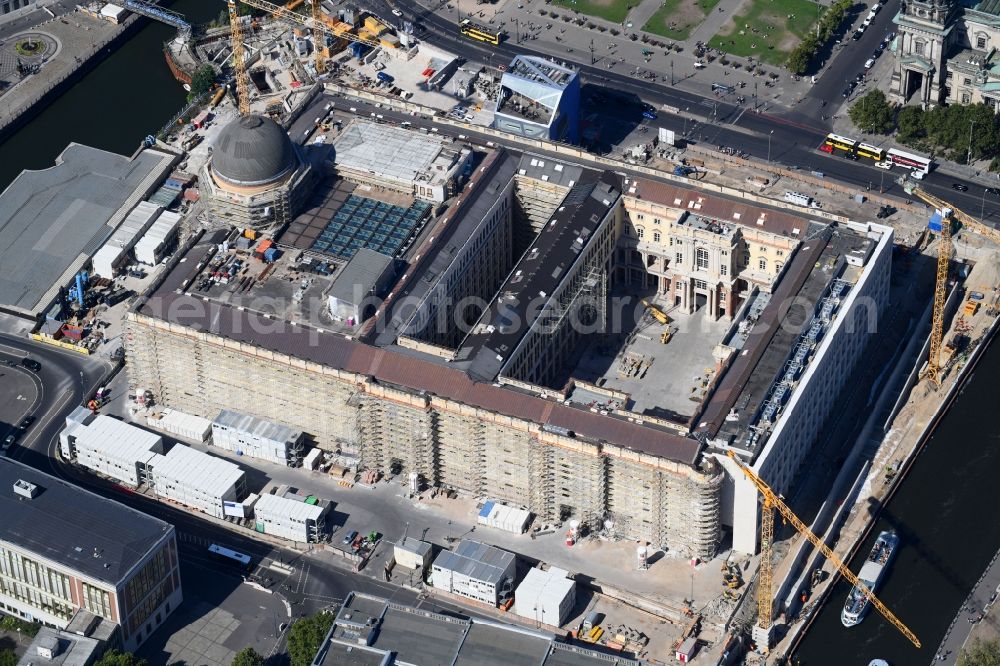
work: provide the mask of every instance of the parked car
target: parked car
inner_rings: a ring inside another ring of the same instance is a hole
[[[856,41],[860,39],[863,35],[864,31],[863,27],[855,31],[852,36],[852,40]]]
[[[952,188],[958,191],[965,192],[969,189],[967,185],[960,183],[953,183]]]
[[[358,534],[357,530],[352,530],[346,534],[342,539],[342,545],[351,545]]]
[[[41,370],[41,364],[33,359],[27,358],[21,359],[20,365],[36,373]]]
[[[656,120],[657,116],[655,112],[650,110],[644,110],[642,114],[644,118],[651,120]]]
[[[866,70],[871,68],[874,64],[875,63],[875,59],[874,58],[870,58],[864,63],[864,67]]]
[[[17,438],[17,435],[14,431],[6,436],[0,448],[5,453],[15,442]]]
[[[1000,196],[1000,188],[994,187],[989,187],[985,189],[986,194],[996,195]]]

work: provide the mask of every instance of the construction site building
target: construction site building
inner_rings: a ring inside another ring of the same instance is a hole
[[[546,158],[490,150],[469,176],[469,181],[428,224],[432,242],[396,250],[402,266],[384,301],[363,325],[346,331],[330,318],[254,311],[254,290],[236,294],[231,287],[194,292],[204,267],[240,250],[220,248],[217,233],[192,242],[174,257],[162,280],[127,316],[125,341],[130,385],[150,389],[162,405],[209,418],[225,408],[302,427],[318,447],[390,474],[413,473],[424,483],[524,507],[543,521],[579,520],[582,525],[698,557],[714,556],[726,524],[739,533],[738,550],[755,550],[756,504],[733,491],[735,481],[715,457],[730,448],[772,470],[764,478],[790,484],[851,368],[862,357],[868,334],[840,340],[840,327],[858,310],[851,298],[871,295],[878,310],[886,291],[892,231],[878,225],[830,224],[784,211],[656,181],[596,171]],[[822,322],[794,382],[784,380],[785,362],[798,362],[796,340],[763,325],[788,315],[783,298],[814,298],[806,319]],[[645,297],[653,286],[661,318],[650,318],[645,307],[623,325],[619,300]],[[728,430],[733,419],[756,427],[753,447]],[[836,363],[835,383],[810,369]],[[761,418],[790,420],[788,427],[763,429]],[[408,184],[390,185],[399,196],[414,196]],[[666,255],[672,237],[684,257]],[[685,317],[689,331],[670,328]]]

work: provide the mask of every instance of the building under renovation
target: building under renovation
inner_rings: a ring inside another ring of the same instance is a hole
[[[717,459],[731,448],[783,491],[788,489],[845,380],[864,352],[869,335],[849,335],[862,302],[883,307],[891,251],[891,230],[872,224],[830,225],[784,211],[725,199],[721,196],[497,149],[484,157],[448,208],[427,222],[434,245],[399,251],[402,266],[382,302],[362,325],[346,328],[298,306],[264,316],[245,304],[255,291],[237,294],[229,286],[193,293],[200,272],[240,251],[222,246],[218,236],[205,236],[176,258],[161,282],[128,316],[126,338],[130,384],[149,389],[165,406],[210,418],[226,408],[301,427],[318,447],[392,474],[415,473],[421,484],[450,488],[524,507],[544,521],[579,520],[583,526],[692,555],[712,556],[721,542],[723,526],[732,526],[738,550],[755,550],[756,503]],[[321,301],[329,283],[312,276],[302,303]],[[294,267],[278,263],[267,270],[300,290]],[[670,237],[676,237],[693,259],[667,255]],[[799,298],[806,311],[782,307],[788,298]],[[733,432],[733,422],[746,423],[748,431]],[[782,267],[770,263],[781,251]]]
[[[301,148],[292,142],[283,128],[268,117],[251,115],[233,120],[220,131],[214,146],[211,158],[202,171],[201,186],[211,212],[220,219],[235,225],[261,230],[286,224],[301,209],[315,182],[316,172],[303,153]]]

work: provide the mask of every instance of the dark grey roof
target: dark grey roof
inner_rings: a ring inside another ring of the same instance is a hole
[[[524,254],[499,290],[500,295],[481,316],[479,321],[463,342],[456,356],[454,366],[464,369],[473,380],[492,382],[512,356],[519,343],[546,312],[560,285],[571,276],[587,245],[597,237],[596,231],[614,208],[620,196],[620,179],[610,171],[600,173],[589,170],[581,174],[581,180],[573,186]]]
[[[499,586],[507,576],[507,572],[515,560],[515,556],[511,553],[489,545],[469,540],[462,540],[455,551],[442,551],[434,561],[433,566],[445,570],[461,573],[471,578]]]
[[[357,305],[372,293],[381,281],[383,276],[393,263],[393,258],[369,248],[363,247],[358,249],[354,255],[340,272],[329,289],[328,294],[339,301]]]
[[[20,548],[91,578],[117,585],[146,554],[174,529],[172,525],[95,494],[7,458],[0,459],[0,541]],[[28,499],[15,493],[13,485],[20,480],[33,484],[40,490],[34,498]]]
[[[0,305],[31,314],[48,305],[57,293],[111,235],[135,202],[149,192],[170,167],[173,157],[156,151],[142,151],[134,159],[78,144],[71,144],[60,155],[55,166],[44,170],[22,172],[0,196]],[[138,197],[129,202],[138,190]]]
[[[255,186],[277,181],[294,169],[297,159],[292,142],[283,128],[269,118],[253,115],[232,121],[221,130],[213,150],[212,167],[214,175],[224,182],[241,186]]]

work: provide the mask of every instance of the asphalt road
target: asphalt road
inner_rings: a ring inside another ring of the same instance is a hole
[[[911,199],[894,180],[904,173],[898,168],[887,173],[866,162],[854,162],[817,150],[829,130],[823,122],[815,120],[821,113],[823,99],[838,102],[846,80],[855,76],[878,42],[891,28],[891,19],[899,0],[892,0],[878,15],[861,40],[849,43],[837,57],[835,65],[828,68],[817,84],[821,88],[796,110],[779,113],[754,113],[753,92],[749,87],[721,97],[704,97],[658,82],[646,81],[585,64],[573,63],[580,71],[584,91],[599,89],[611,100],[582,110],[581,118],[595,112],[606,119],[605,126],[625,135],[643,121],[640,108],[643,101],[661,110],[665,106],[681,109],[684,116],[695,117],[696,122],[661,111],[653,126],[672,129],[694,141],[739,148],[758,158],[770,159],[782,165],[823,173],[825,177],[856,187],[863,191],[879,189],[905,200]],[[395,4],[407,19],[424,28],[416,34],[421,39],[469,59],[498,62],[508,61],[518,54],[562,58],[507,41],[498,46],[484,45],[462,37],[452,21],[426,9],[412,0],[402,0]],[[994,226],[1000,225],[1000,208],[994,195],[986,195],[984,186],[965,178],[933,172],[920,183],[925,190],[952,203],[961,210]],[[369,5],[376,14],[391,16],[391,8],[385,0],[370,0]],[[968,186],[967,193],[952,189],[952,182]],[[743,106],[734,102],[738,93],[748,100]]]
[[[877,191],[881,185],[887,195],[906,201],[914,200],[894,180],[902,174],[901,168],[886,172],[865,161],[854,162],[841,157],[831,156],[817,149],[819,144],[800,138],[780,140],[778,134],[762,136],[750,133],[726,121],[739,117],[741,109],[720,105],[717,120],[709,110],[709,118],[695,121],[661,112],[655,121],[644,120],[641,104],[636,98],[626,98],[604,89],[601,103],[585,107],[584,116],[596,113],[605,129],[603,140],[618,141],[644,123],[652,128],[645,136],[647,141],[656,135],[654,128],[665,127],[698,143],[739,147],[754,157],[786,166],[823,173],[827,178],[857,187],[859,192]],[[987,195],[982,185],[971,185],[968,192],[957,192],[951,188],[952,179],[945,175],[931,172],[920,184],[924,189],[950,202],[977,218],[982,212],[985,223],[1000,227],[1000,209],[995,195]],[[481,144],[497,140],[472,126],[461,128],[435,123],[426,118],[415,117],[355,100],[341,100],[336,105],[336,113],[346,114],[350,107],[358,108],[358,117],[367,117],[376,112],[392,122],[410,121],[414,127],[437,128],[439,133],[455,136],[461,134],[475,139]],[[302,140],[304,130],[311,126],[329,97],[323,96],[303,112],[289,133],[298,140]],[[513,150],[524,150],[520,145],[511,143]],[[871,212],[873,219],[877,209],[873,205]],[[743,113],[740,118],[744,119],[753,114]],[[585,88],[584,97],[593,88]],[[554,155],[557,160],[566,158]]]
[[[884,37],[895,30],[892,20],[899,10],[899,0],[890,0],[882,8],[859,40],[855,41],[850,37],[867,14],[868,6],[857,14],[853,24],[846,32],[846,40],[835,46],[830,57],[835,58],[835,64],[827,68],[810,89],[806,99],[795,111],[804,118],[817,118],[830,113],[823,113],[823,101],[827,102],[827,107],[834,107],[843,100],[842,94],[848,82],[855,80],[857,74],[864,71],[864,64]],[[893,57],[886,49],[880,57],[885,58]]]
[[[32,415],[36,417],[35,423],[20,437],[18,442],[8,452],[9,457],[16,459],[51,473],[53,467],[47,463],[40,466],[38,454],[45,451],[47,444],[57,439],[58,433],[63,428],[65,416],[83,401],[84,395],[95,389],[110,373],[112,366],[108,362],[81,356],[5,334],[0,334],[0,359],[18,363],[27,356],[39,362],[42,368],[36,373],[19,367],[15,371],[30,376],[36,387],[37,396],[30,407],[21,416]]]

